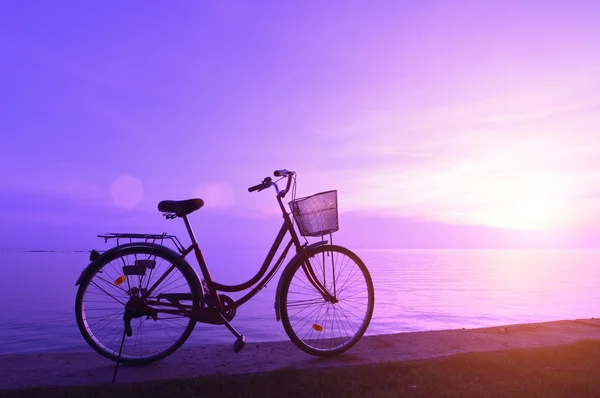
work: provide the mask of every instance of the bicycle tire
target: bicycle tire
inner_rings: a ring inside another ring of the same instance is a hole
[[[102,270],[111,263],[127,256],[152,256],[167,261],[170,266],[180,259],[171,250],[160,246],[152,246],[142,246],[128,247],[109,253],[90,269],[86,276],[82,280],[76,295],[75,306],[76,318],[78,327],[85,340],[94,350],[107,359],[125,364],[136,365],[146,364],[162,359],[176,351],[189,337],[195,327],[196,321],[192,318],[181,319],[187,322],[183,331],[174,343],[154,354],[136,357],[128,355],[118,355],[119,350],[110,349],[105,343],[100,342],[90,329],[84,303],[87,291],[95,276],[101,273],[106,273]],[[199,308],[201,291],[196,273],[185,260],[174,266],[176,270],[180,272],[189,288],[191,295],[192,308]],[[117,326],[121,337],[124,331],[124,322],[122,318],[125,306],[120,314],[116,312],[115,320],[121,324],[122,328]],[[145,320],[141,317],[140,325]],[[115,304],[118,312],[119,306]],[[121,343],[120,337],[117,343]]]
[[[296,326],[300,321],[293,323],[290,318],[299,314],[298,307],[308,306],[310,303],[300,304],[304,302],[312,301],[317,305],[320,293],[315,290],[317,298],[310,300],[290,300],[290,289],[293,285],[299,270],[306,276],[303,268],[304,260],[299,260],[287,267],[282,276],[282,289],[279,299],[282,323],[287,335],[294,344],[303,351],[311,355],[321,357],[330,357],[338,355],[350,349],[362,338],[370,323],[374,308],[375,295],[371,276],[365,264],[356,254],[344,247],[333,245],[327,245],[308,249],[308,259],[314,259],[321,254],[324,259],[328,252],[334,261],[342,257],[346,258],[357,268],[364,279],[364,288],[367,295],[365,309],[360,325],[351,335],[344,338],[340,329],[340,316],[333,322],[324,325],[320,317],[321,308],[317,313],[313,311],[307,317],[312,317],[314,324],[310,325],[311,320],[304,323],[314,329],[307,331],[312,335],[317,335],[316,339],[306,340],[299,336],[300,330]],[[315,346],[314,342],[318,342],[322,333],[331,333],[331,339],[344,340],[342,344],[325,348]],[[338,302],[325,304],[327,314],[332,308],[334,320],[336,311],[334,307],[347,297],[339,294],[349,289],[339,289],[337,296]],[[314,285],[305,282],[298,290],[305,294],[314,289]],[[323,263],[323,277],[326,279],[326,271]],[[342,316],[346,315],[344,310],[338,307]],[[355,300],[354,296],[347,296],[348,300]],[[334,336],[337,328],[340,337]],[[319,281],[327,287],[327,282]],[[301,275],[297,281],[302,282]],[[329,291],[333,283],[330,281]],[[337,277],[330,278],[335,281]],[[327,301],[320,295],[324,302]],[[297,296],[294,292],[293,297]]]

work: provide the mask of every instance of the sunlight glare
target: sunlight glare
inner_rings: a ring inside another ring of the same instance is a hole
[[[502,185],[502,192],[498,192],[496,203],[485,210],[484,218],[487,224],[500,227],[524,229],[544,229],[559,226],[561,219],[561,202],[558,196],[558,183],[543,179],[541,175],[534,178],[524,178]]]

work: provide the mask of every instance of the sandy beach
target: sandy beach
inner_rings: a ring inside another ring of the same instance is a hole
[[[243,351],[238,354],[234,353],[230,344],[184,347],[162,361],[140,367],[120,366],[116,383],[140,382],[150,380],[185,378],[214,374],[233,374],[270,371],[287,367],[312,368],[374,363],[382,361],[410,361],[451,355],[459,353],[493,351],[514,348],[529,348],[553,346],[570,343],[585,339],[600,339],[600,320],[595,318],[481,328],[403,333],[364,337],[354,348],[339,357],[328,359],[314,358],[302,352],[289,341],[265,343],[248,342]],[[0,355],[0,390],[6,390],[37,386],[61,386],[111,383],[115,363],[105,359],[90,349],[90,352],[70,353]]]

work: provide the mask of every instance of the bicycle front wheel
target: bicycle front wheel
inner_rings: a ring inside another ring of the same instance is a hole
[[[80,285],[77,293],[75,306],[77,325],[86,342],[97,352],[110,360],[131,364],[140,364],[152,362],[163,358],[176,350],[187,340],[195,325],[195,320],[184,314],[184,309],[191,310],[199,308],[200,290],[194,271],[186,261],[178,262],[178,257],[165,250],[154,247],[129,247],[111,253],[94,267]],[[145,299],[141,297],[157,282],[156,289]],[[136,267],[126,275],[126,267]],[[128,321],[124,320],[127,311]],[[129,328],[130,335],[126,335]]]
[[[279,298],[282,322],[287,335],[295,345],[308,354],[323,357],[335,356],[344,352],[353,347],[361,338],[367,329],[371,319],[374,307],[374,290],[370,273],[360,258],[348,249],[339,246],[329,245],[310,249],[307,262],[299,261],[283,275],[281,296]]]

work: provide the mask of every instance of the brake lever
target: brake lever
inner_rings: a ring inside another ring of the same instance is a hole
[[[257,192],[261,192],[263,190],[268,188],[272,185],[272,181],[271,177],[268,177],[268,176],[264,178],[262,182],[263,186],[263,187],[257,190]]]

